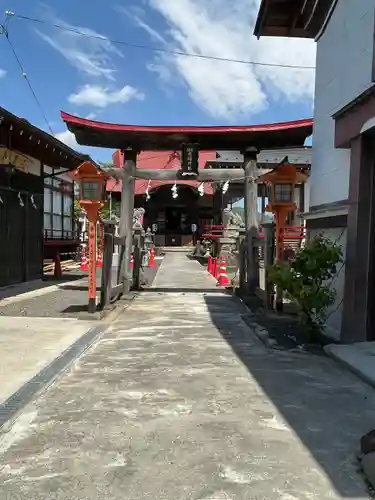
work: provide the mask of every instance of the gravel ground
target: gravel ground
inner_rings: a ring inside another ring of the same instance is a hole
[[[60,289],[43,295],[7,304],[2,307],[0,301],[0,316],[31,317],[71,317],[76,318],[81,313],[87,310],[87,278],[84,273],[78,274],[76,271],[75,274],[65,276],[63,281],[50,280],[44,282],[40,288],[57,284],[62,285]],[[152,283],[162,260],[157,258],[155,268],[146,268],[145,276],[149,287]],[[98,284],[101,284],[101,270],[98,270],[97,277]],[[75,283],[67,284],[63,283],[71,280],[76,279]]]

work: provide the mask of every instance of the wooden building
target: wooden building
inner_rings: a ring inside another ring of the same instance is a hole
[[[88,157],[73,150],[54,137],[34,126],[26,120],[18,117],[0,107],[0,282],[0,287],[43,278],[43,261],[46,256],[52,256],[58,251],[68,251],[76,246],[77,240],[73,220],[73,205],[74,193],[73,182],[66,176],[61,179],[61,174],[75,168]]]
[[[214,207],[214,193],[215,187],[210,183],[204,183],[204,193],[202,197],[198,189],[202,183],[195,181],[177,181],[177,197],[173,198],[171,189],[175,183],[171,181],[150,181],[140,179],[135,181],[135,208],[145,207],[144,226],[156,229],[155,242],[157,246],[185,246],[192,245],[194,237],[192,229],[194,223],[197,228],[197,235],[203,232],[204,225],[213,224],[215,209],[220,211],[221,207]],[[171,151],[146,151],[139,154],[136,168],[153,170],[166,169],[179,170],[181,166],[179,153]],[[216,151],[205,151],[200,153],[199,160],[199,167],[204,168],[209,160],[214,160],[216,156]],[[111,180],[107,184],[107,191],[112,193],[115,198],[120,199],[121,195],[121,183]],[[113,162],[116,167],[122,167],[123,158],[121,151],[116,151],[113,155]]]

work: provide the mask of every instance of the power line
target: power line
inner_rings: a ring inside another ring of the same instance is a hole
[[[53,131],[48,120],[40,102],[32,85],[30,81],[18,55],[10,39],[8,30],[7,29],[6,22],[3,26],[2,24],[0,34],[4,34],[15,59],[21,71],[22,75],[28,86],[43,118],[46,124],[48,129],[52,135],[54,135]]]
[[[114,44],[121,45],[131,48],[146,50],[180,56],[234,63],[241,64],[259,66],[284,68],[314,70],[316,66],[308,66],[270,63],[266,63],[254,61],[250,61],[220,57],[206,55],[173,50],[166,49],[149,45],[144,45],[131,43],[124,40],[111,39],[104,36],[89,34],[74,28],[65,27],[56,23],[48,22],[43,20],[22,15],[15,14],[11,12],[7,12],[7,14],[19,19],[53,27],[58,29],[76,34],[87,38],[109,42]]]

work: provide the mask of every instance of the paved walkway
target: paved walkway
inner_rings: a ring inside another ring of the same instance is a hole
[[[355,455],[361,435],[375,426],[375,392],[326,357],[266,350],[242,320],[243,306],[237,299],[214,290],[214,282],[197,263],[182,255],[171,254],[164,259],[153,290],[143,293],[96,343],[41,397],[27,407],[17,421],[4,427],[0,440],[0,498],[68,500],[104,499],[109,500],[334,500],[347,498],[361,500],[368,498],[364,485],[356,470]],[[174,284],[188,292],[162,293],[159,288],[172,288]],[[198,293],[199,288],[211,288],[210,293]]]
[[[67,319],[63,322],[59,319],[53,318],[40,318],[0,317],[0,405],[25,384],[53,361],[89,330],[93,326],[90,322]]]
[[[165,289],[172,289],[182,291],[200,290],[202,291],[216,289],[216,280],[194,259],[183,253],[177,252],[170,252],[167,256],[160,268],[152,284],[152,288]]]

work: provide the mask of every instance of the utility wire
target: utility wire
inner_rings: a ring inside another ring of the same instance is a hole
[[[180,56],[234,63],[257,66],[274,67],[294,69],[299,69],[314,70],[316,66],[307,66],[259,62],[255,61],[250,61],[220,57],[206,55],[173,50],[166,49],[149,45],[144,45],[131,43],[124,40],[111,39],[104,36],[89,34],[74,28],[65,27],[56,23],[48,22],[43,20],[22,15],[15,14],[11,12],[7,12],[7,14],[19,19],[53,27],[58,29],[92,39],[104,41],[119,45],[127,46],[128,48],[132,48],[146,50]]]
[[[48,120],[41,104],[31,83],[24,68],[18,55],[11,41],[9,36],[9,32],[7,28],[7,22],[5,22],[4,25],[0,25],[0,36],[1,34],[5,35],[6,39],[8,43],[12,53],[21,71],[22,75],[28,86],[43,118],[51,135],[54,135],[53,131]]]

